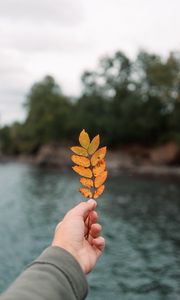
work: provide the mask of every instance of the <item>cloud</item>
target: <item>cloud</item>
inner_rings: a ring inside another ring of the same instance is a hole
[[[69,29],[63,28],[56,26],[47,26],[47,23],[44,27],[33,25],[26,25],[24,29],[20,24],[17,24],[13,26],[4,26],[4,28],[1,32],[2,37],[3,37],[0,41],[0,49],[14,49],[20,52],[46,52],[50,51],[57,52],[62,52],[67,51],[72,53],[72,51],[88,51],[92,44],[88,34],[83,30],[77,30],[76,27],[71,29],[69,33]]]
[[[71,95],[77,95],[80,91],[80,75],[86,69],[93,69],[96,65],[98,58],[103,55],[112,53],[117,50],[122,50],[132,57],[134,57],[140,47],[152,51],[165,55],[172,50],[178,50],[180,46],[180,20],[179,16],[180,6],[180,0],[153,0],[149,1],[141,0],[85,0],[10,0],[0,1],[0,113],[1,117],[0,122],[8,122],[18,119],[22,119],[25,113],[22,107],[26,94],[32,84],[47,74],[54,76],[66,94]]]
[[[17,119],[22,119],[24,115],[22,108],[22,104],[24,101],[24,96],[29,85],[32,79],[30,74],[26,68],[22,63],[22,57],[15,51],[9,50],[3,51],[5,50],[0,50],[0,107],[0,122],[3,123],[11,122]],[[17,118],[15,117],[17,114]]]
[[[30,22],[30,23],[35,22],[41,25],[44,23],[59,23],[65,26],[74,26],[78,24],[82,21],[82,1],[78,0],[79,1],[63,0],[8,0],[4,1],[0,1],[0,15],[3,19],[7,19],[12,22],[16,21],[25,23]]]

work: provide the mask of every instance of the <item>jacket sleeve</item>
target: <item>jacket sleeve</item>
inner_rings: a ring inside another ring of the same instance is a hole
[[[65,250],[58,247],[49,247],[33,262],[26,269],[16,280],[9,288],[9,289],[2,294],[0,298],[2,300],[62,300],[81,300],[86,298],[87,292],[87,283],[86,278],[79,264],[72,255]]]

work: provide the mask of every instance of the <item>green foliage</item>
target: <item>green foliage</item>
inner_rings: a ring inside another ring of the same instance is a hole
[[[4,126],[4,127],[0,129],[0,154],[1,152],[4,153],[8,154],[12,151],[9,151],[9,147],[11,144],[10,128],[9,126]]]
[[[68,121],[70,116],[72,105],[67,97],[63,95],[59,87],[51,76],[46,76],[42,81],[37,83],[33,85],[27,98],[26,104],[27,110],[27,117],[26,121],[24,125],[28,134],[29,139],[31,143],[31,148],[34,149],[43,144],[61,140],[61,139],[66,137],[65,133],[67,133],[68,129]]]
[[[17,122],[16,122],[9,126],[4,126],[4,127],[0,129],[0,153],[11,154],[18,154],[25,151],[28,147],[29,146],[28,144],[26,145],[27,132],[25,130],[23,125]]]
[[[91,136],[100,133],[104,140],[103,142],[112,146],[118,146],[122,144],[129,143],[154,144],[173,139],[180,143],[180,55],[172,53],[165,59],[160,56],[141,51],[133,62],[123,52],[117,52],[110,57],[105,57],[100,60],[96,70],[83,72],[82,78],[82,94],[76,99],[72,100],[64,96],[59,86],[51,76],[47,76],[41,81],[34,84],[30,90],[26,100],[25,106],[27,110],[27,118],[23,124],[16,123],[11,126],[7,126],[0,129],[0,146],[2,152],[7,153],[35,152],[42,144],[57,142],[66,142],[71,139],[71,143],[83,127],[89,132]]]

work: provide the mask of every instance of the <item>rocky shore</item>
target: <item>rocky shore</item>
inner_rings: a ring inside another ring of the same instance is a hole
[[[129,173],[134,174],[156,176],[160,177],[164,176],[167,177],[180,178],[180,148],[174,142],[170,142],[165,144],[158,147],[146,147],[138,145],[124,146],[119,149],[113,150],[109,150],[107,154],[107,168],[111,174]],[[30,163],[38,166],[45,167],[54,167],[62,169],[70,169],[72,165],[70,158],[71,152],[68,147],[56,145],[45,145],[40,149],[36,155],[32,156],[26,156],[22,155],[14,157],[4,156],[0,156],[0,162],[5,163],[11,161],[15,161],[23,163]]]

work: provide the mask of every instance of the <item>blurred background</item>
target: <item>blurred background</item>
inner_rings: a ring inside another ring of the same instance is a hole
[[[93,0],[89,1],[75,0],[41,0],[37,1],[7,0],[0,2],[0,183],[1,191],[0,212],[0,291],[6,289],[28,263],[50,244],[55,225],[63,216],[66,211],[83,200],[77,191],[79,186],[78,177],[72,173],[69,147],[77,144],[80,131],[84,128],[93,138],[98,132],[101,136],[101,145],[108,145],[107,163],[109,175],[104,194],[99,201],[98,209],[107,242],[106,250],[97,267],[88,277],[90,287],[88,300],[116,299],[131,300],[174,300],[179,299],[180,289],[180,140],[180,2],[176,0],[169,1],[163,0],[150,1],[140,0]]]

